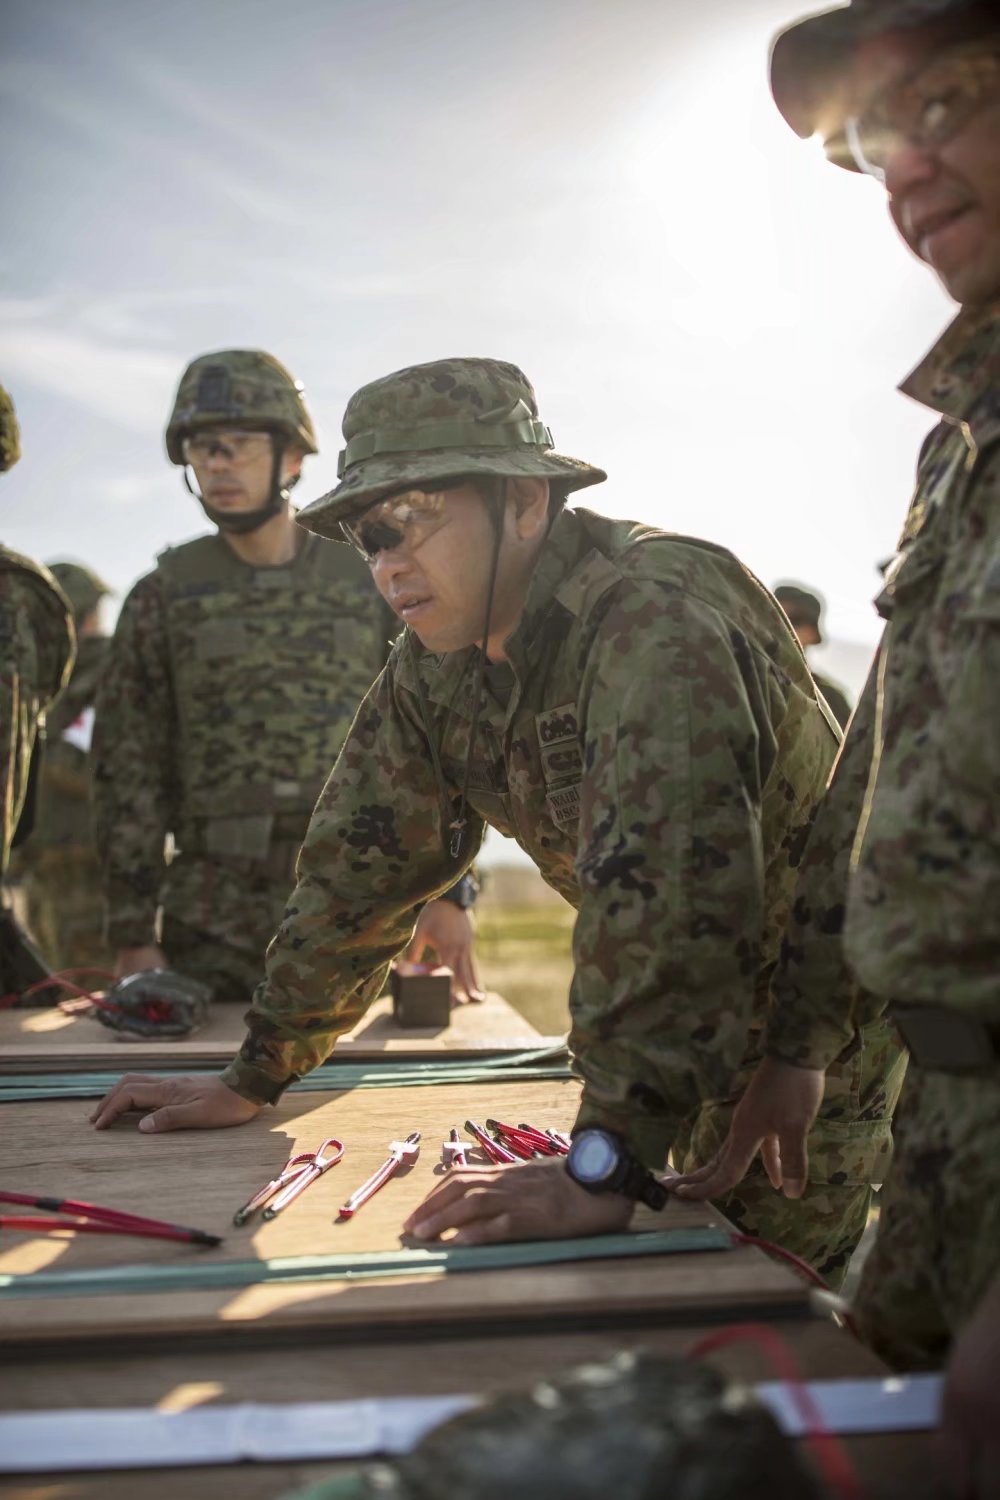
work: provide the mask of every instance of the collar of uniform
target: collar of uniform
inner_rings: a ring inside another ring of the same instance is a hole
[[[561,585],[585,552],[593,547],[574,511],[563,510],[556,518],[536,565],[521,618],[515,630],[505,643],[506,654],[519,679],[523,681],[531,654],[531,643],[536,632],[544,620]]]
[[[986,392],[996,386],[1000,370],[1000,303],[995,302],[984,308],[963,309],[931,350],[899,387],[902,393],[955,421],[966,420],[974,403]]]

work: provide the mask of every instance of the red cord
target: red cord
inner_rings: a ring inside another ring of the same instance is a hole
[[[808,1262],[779,1244],[763,1238],[734,1232],[731,1236],[732,1243],[751,1245],[786,1261],[819,1288],[835,1296],[826,1280]],[[857,1326],[849,1311],[838,1311],[837,1315],[843,1322],[848,1331],[855,1337],[860,1339]]]
[[[58,986],[69,990],[78,997],[89,1001],[99,1007],[104,1003],[89,991],[81,988],[73,982],[71,976],[90,974],[114,983],[117,977],[109,971],[100,968],[86,967],[78,967],[68,969],[51,974],[36,982],[23,992],[15,992],[0,997],[0,1008],[10,1007],[52,986]]]
[[[791,1398],[798,1410],[808,1444],[827,1484],[843,1500],[865,1500],[865,1492],[842,1443],[827,1428],[790,1347],[772,1328],[763,1324],[745,1324],[722,1329],[705,1337],[686,1353],[689,1359],[701,1359],[730,1344],[744,1341],[754,1343],[763,1351],[777,1375],[787,1385]]]

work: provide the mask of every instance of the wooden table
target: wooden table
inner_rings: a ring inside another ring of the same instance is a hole
[[[828,1320],[814,1317],[803,1284],[790,1270],[750,1247],[629,1261],[614,1260],[372,1281],[264,1282],[233,1289],[26,1298],[0,1302],[0,1407],[11,1411],[152,1405],[171,1410],[202,1402],[329,1400],[364,1396],[487,1392],[513,1387],[628,1346],[680,1356],[720,1322],[766,1320],[790,1342],[806,1377],[877,1375],[879,1363]],[[78,1196],[223,1232],[227,1241],[215,1250],[114,1238],[12,1236],[0,1250],[0,1274],[188,1262],[217,1263],[398,1248],[400,1223],[441,1172],[439,1148],[451,1125],[490,1114],[564,1128],[574,1118],[580,1085],[569,1080],[293,1093],[240,1129],[144,1136],[131,1118],[108,1132],[94,1133],[86,1120],[90,1106],[73,1101],[0,1106],[5,1187]],[[214,1500],[221,1494],[268,1500],[331,1471],[330,1462],[18,1477],[0,1481],[0,1500],[126,1500],[140,1489],[147,1500]],[[315,1147],[329,1133],[345,1141],[345,1158],[277,1220],[232,1230],[231,1213],[296,1150]],[[850,1439],[849,1447],[872,1500],[928,1495],[926,1437]],[[334,1222],[342,1199],[384,1158],[389,1141],[415,1129],[423,1133],[422,1157],[345,1224]],[[724,1224],[712,1208],[673,1202],[663,1215],[637,1214],[636,1228]],[[736,1345],[713,1358],[728,1374],[749,1380],[773,1376],[759,1350]]]
[[[192,1066],[223,1066],[236,1053],[245,1034],[243,1005],[216,1005],[206,1025],[189,1040],[131,1039],[105,1027],[91,1015],[65,1014],[57,1006],[40,1010],[18,1008],[0,1012],[0,1074],[115,1069],[134,1071],[163,1066],[179,1071]],[[355,1028],[337,1041],[334,1057],[337,1061],[442,1056],[456,1059],[492,1053],[517,1052],[562,1043],[563,1037],[544,1037],[499,994],[489,993],[483,1002],[454,1007],[447,1028],[400,1028],[392,1019],[392,1001],[387,995],[376,1001]]]

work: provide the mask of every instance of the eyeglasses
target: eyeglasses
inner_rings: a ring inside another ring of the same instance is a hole
[[[887,89],[865,113],[846,120],[845,136],[855,164],[861,170],[884,182],[886,165],[894,148],[903,140],[925,147],[940,147],[952,139],[978,111],[1000,97],[1000,50],[979,47],[956,49],[927,64],[910,77]]]
[[[404,547],[411,552],[415,551],[450,519],[445,510],[445,497],[448,492],[465,484],[465,479],[458,479],[437,490],[408,489],[394,494],[374,505],[357,520],[342,523],[344,535],[369,564],[373,564],[381,551]]]
[[[261,432],[210,430],[182,439],[182,452],[185,462],[197,465],[217,456],[238,467],[249,463],[260,457],[271,445],[271,433]]]

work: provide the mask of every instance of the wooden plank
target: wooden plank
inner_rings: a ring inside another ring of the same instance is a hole
[[[451,1126],[492,1114],[566,1129],[575,1117],[580,1084],[567,1081],[436,1086],[288,1096],[239,1130],[141,1135],[132,1118],[108,1132],[94,1132],[86,1122],[87,1107],[72,1101],[6,1105],[0,1108],[0,1130],[8,1152],[3,1184],[10,1189],[87,1199],[198,1226],[227,1236],[214,1251],[164,1242],[81,1236],[12,1236],[0,1253],[0,1273],[217,1260],[241,1260],[399,1248],[399,1225],[441,1175],[440,1146]],[[549,1267],[414,1277],[363,1283],[262,1284],[239,1290],[29,1298],[4,1303],[0,1344],[6,1346],[112,1336],[119,1340],[220,1339],[262,1343],[287,1338],[358,1336],[360,1330],[406,1330],[415,1337],[470,1320],[499,1334],[506,1325],[544,1317],[556,1325],[585,1317],[621,1322],[706,1320],[730,1309],[799,1313],[804,1309],[804,1284],[794,1273],[749,1246],[731,1251],[688,1254],[628,1263],[599,1261]],[[315,1148],[329,1134],[345,1143],[345,1159],[275,1221],[231,1229],[231,1214],[296,1152]],[[385,1157],[390,1141],[419,1129],[425,1144],[418,1164],[392,1181],[350,1221],[336,1222],[339,1206]],[[711,1207],[673,1202],[662,1216],[640,1211],[636,1227],[688,1227],[723,1222]]]
[[[139,1071],[154,1067],[183,1069],[192,1065],[224,1065],[238,1049],[245,1033],[243,1005],[215,1006],[205,1027],[188,1041],[130,1039],[107,1029],[92,1016],[68,1015],[55,1007],[42,1010],[18,1009],[0,1012],[0,1073],[115,1070]],[[380,997],[354,1029],[338,1040],[335,1051],[336,1061],[362,1061],[370,1059],[446,1057],[450,1059],[522,1051],[560,1043],[564,1038],[544,1037],[499,994],[489,993],[484,1002],[454,1007],[447,1029],[401,1028],[393,1022],[391,997]]]
[[[642,1348],[670,1357],[682,1357],[710,1331],[706,1327],[597,1334],[585,1330],[560,1336],[505,1338],[484,1344],[468,1338],[414,1345],[356,1343],[333,1357],[327,1347],[260,1350],[251,1361],[236,1351],[208,1347],[198,1352],[145,1354],[122,1358],[106,1344],[89,1355],[52,1360],[35,1355],[0,1371],[0,1405],[10,1411],[151,1406],[167,1411],[208,1403],[283,1402],[477,1391],[488,1393],[519,1387],[626,1348]],[[50,1474],[0,1480],[1,1500],[127,1500],[139,1486],[148,1500],[172,1500],[180,1492],[191,1500],[214,1500],[221,1493],[271,1500],[336,1469],[335,1465],[310,1463],[219,1467],[85,1475]],[[846,1445],[870,1500],[898,1500],[925,1493],[930,1455],[930,1436],[920,1434],[848,1439]],[[826,1319],[783,1324],[781,1330],[805,1378],[837,1378],[883,1374],[879,1361]],[[772,1378],[760,1349],[740,1343],[713,1355],[712,1363],[732,1379],[747,1381]]]

